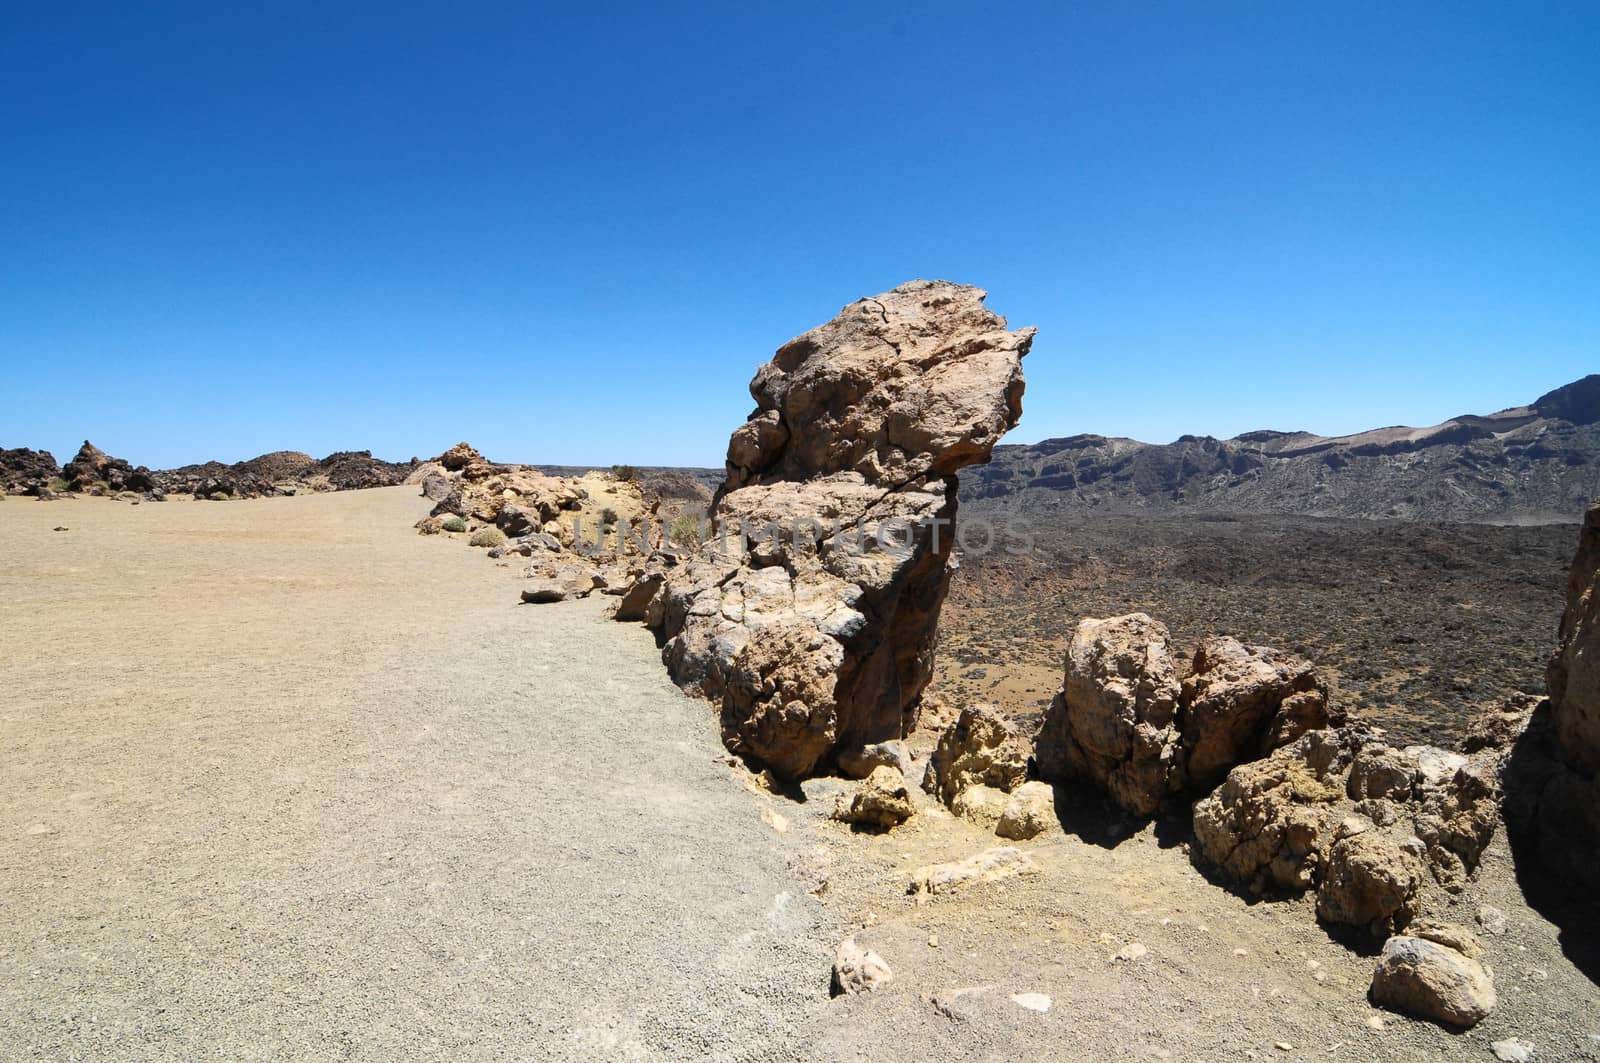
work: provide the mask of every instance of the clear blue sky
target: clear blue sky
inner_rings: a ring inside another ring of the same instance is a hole
[[[981,284],[1013,325],[1039,325],[1019,441],[1089,431],[1155,440],[1273,426],[1336,433],[1516,405],[1600,365],[1600,5],[1528,3],[741,4],[722,6],[235,4],[10,4],[0,42],[0,445],[50,447],[64,461],[82,437],[152,467],[280,449],[371,448],[384,457],[427,456],[464,437],[497,458],[562,463],[720,464],[727,434],[750,410],[746,381],[777,345],[859,297],[919,276]]]

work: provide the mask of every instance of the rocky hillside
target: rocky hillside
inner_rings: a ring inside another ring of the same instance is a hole
[[[1487,415],[1463,415],[1429,428],[1389,427],[1341,437],[1263,430],[1227,439],[1186,435],[1164,446],[1091,434],[1053,439],[1030,445],[996,447],[992,463],[965,476],[961,490],[965,500],[998,499],[1026,510],[1067,507],[1111,512],[1184,511],[1481,521],[1577,520],[1589,499],[1600,493],[1600,375],[1591,375],[1540,397],[1536,402]]]

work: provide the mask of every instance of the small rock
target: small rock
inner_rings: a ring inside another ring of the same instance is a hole
[[[70,530],[68,527],[62,526],[57,526],[52,529],[55,532],[66,532]]]
[[[841,943],[837,951],[833,972],[834,995],[854,995],[864,992],[870,992],[892,981],[893,973],[884,960],[875,953],[859,945],[853,936]]]
[[[983,994],[995,988],[994,985],[945,989],[933,993],[924,997],[938,1013],[955,1022],[966,1022],[972,1017],[973,1006]]]
[[[929,947],[934,948],[939,948],[939,938],[937,934],[930,934],[928,940]]]
[[[1515,1038],[1511,1038],[1491,1043],[1491,1048],[1495,1056],[1504,1063],[1530,1063],[1535,1057],[1534,1046]]]
[[[1274,1046],[1276,1050],[1286,1052],[1295,1050],[1293,1044],[1285,1041],[1277,1041]]]
[[[789,828],[789,823],[786,817],[769,807],[763,806],[760,811],[760,816],[763,822],[777,833],[786,833]]]
[[[1040,1013],[1048,1012],[1052,1003],[1051,999],[1048,995],[1040,993],[1026,992],[1011,995],[1011,999],[1024,1009]]]
[[[1035,781],[1022,784],[1010,795],[1000,815],[995,831],[998,836],[1013,840],[1028,840],[1046,831],[1054,821],[1054,789],[1049,784]]]
[[[839,796],[832,818],[842,822],[880,828],[886,830],[899,825],[913,816],[915,812],[904,777],[898,769],[882,765],[873,770],[854,793]]]
[[[1126,946],[1115,954],[1113,959],[1119,962],[1136,962],[1148,956],[1148,948],[1139,942],[1133,942]]]
[[[1384,946],[1373,977],[1371,995],[1374,1002],[1391,1009],[1460,1028],[1473,1027],[1493,1010],[1496,1000],[1491,971],[1479,962],[1444,944],[1426,938],[1401,935],[1389,938]]]
[[[875,768],[885,766],[895,768],[903,774],[910,770],[911,762],[903,744],[897,740],[890,740],[840,752],[835,759],[841,772],[851,778],[867,778]]]
[[[1492,906],[1481,906],[1476,914],[1476,920],[1485,932],[1494,935],[1504,935],[1508,929],[1507,915],[1499,909]]]

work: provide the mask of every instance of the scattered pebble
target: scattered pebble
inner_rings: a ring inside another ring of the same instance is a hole
[[[1245,957],[1249,955],[1248,950],[1242,947],[1240,948],[1235,948],[1232,954],[1236,957]]]
[[[1025,993],[1013,994],[1011,998],[1014,1002],[1025,1009],[1041,1013],[1048,1012],[1052,1003],[1051,999],[1047,994],[1031,993]]]
[[[1283,1041],[1277,1041],[1274,1046],[1277,1050],[1286,1052],[1293,1051],[1294,1047],[1291,1043]]]
[[[1507,918],[1504,912],[1492,906],[1485,905],[1479,908],[1476,914],[1476,920],[1485,932],[1494,935],[1502,935],[1506,933],[1508,928]]]
[[[935,948],[939,948],[939,938],[937,934],[929,934],[928,943],[929,947]]]
[[[789,821],[782,814],[771,808],[763,806],[760,811],[760,817],[765,824],[777,833],[786,833],[789,828]]]
[[[1530,1063],[1535,1057],[1533,1045],[1515,1038],[1492,1042],[1491,1048],[1496,1058],[1505,1063]]]
[[[55,833],[54,829],[45,824],[37,823],[27,828],[27,834],[33,836],[38,836],[49,835]]]
[[[1134,962],[1145,958],[1148,954],[1148,949],[1142,943],[1134,942],[1117,952],[1113,958],[1117,961],[1124,962]]]

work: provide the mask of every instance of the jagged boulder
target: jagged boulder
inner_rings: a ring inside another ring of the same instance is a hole
[[[155,489],[157,485],[150,470],[142,466],[136,468],[124,459],[112,457],[86,440],[71,462],[62,468],[61,475],[70,491],[95,494],[116,494],[124,491],[145,492]]]
[[[845,307],[835,319],[784,344],[750,384],[758,408],[729,440],[726,477],[711,506],[718,532],[685,562],[666,569],[656,629],[665,642],[664,658],[675,680],[720,705],[724,744],[789,779],[826,768],[837,752],[901,737],[915,725],[922,690],[930,680],[938,614],[948,587],[957,469],[986,460],[995,443],[1021,417],[1022,363],[1034,330],[1008,330],[1003,319],[984,308],[981,289],[921,280]]]
[[[1036,767],[1042,780],[1060,782],[1083,779],[1100,787],[1124,808],[1138,815],[1152,815],[1166,798],[1182,789],[1181,759],[1176,719],[1181,690],[1167,626],[1141,612],[1108,619],[1086,619],[1078,624],[1066,655],[1063,687],[1045,713],[1035,744]]]
[[[1533,711],[1529,724],[1519,737],[1505,769],[1506,818],[1519,859],[1538,863],[1549,886],[1568,887],[1592,909],[1594,892],[1600,889],[1600,801],[1600,501],[1588,508],[1568,579],[1566,602],[1558,631],[1558,645],[1547,672],[1548,699]]]
[[[1433,924],[1415,933],[1392,937],[1385,942],[1375,970],[1370,992],[1373,1002],[1389,1009],[1459,1028],[1470,1028],[1489,1015],[1497,1003],[1491,970],[1462,948],[1476,948],[1469,934],[1442,924]]]
[[[1273,648],[1244,645],[1229,636],[1215,636],[1203,640],[1195,653],[1191,671],[1182,684],[1181,730],[1186,786],[1203,791],[1215,786],[1235,764],[1260,757],[1310,731],[1343,723],[1343,714],[1330,711],[1326,689],[1307,661]]]
[[[458,443],[433,460],[449,472],[458,472],[473,464],[486,463],[486,458],[467,442],[463,441]]]
[[[1323,851],[1342,813],[1335,805],[1343,795],[1352,754],[1339,732],[1314,731],[1266,758],[1236,767],[1213,793],[1194,804],[1193,828],[1201,855],[1230,878],[1259,892],[1269,886],[1302,891],[1315,885],[1323,857]]]
[[[1002,794],[1008,794],[1026,782],[1029,756],[1028,747],[1009,722],[992,706],[980,704],[963,709],[956,722],[942,733],[930,758],[922,782],[923,789],[948,807],[953,807],[964,792],[977,787],[985,787]]]
[[[903,823],[916,813],[904,776],[896,767],[881,766],[874,769],[853,792],[842,795],[837,800],[833,818],[842,822],[884,829],[890,829]]]
[[[17,448],[0,451],[0,492],[11,494],[23,494],[36,496],[50,491],[49,482],[61,474],[61,470],[51,452]]]
[[[1563,752],[1572,765],[1592,774],[1600,770],[1600,503],[1588,509],[1568,579],[1566,604],[1559,628],[1557,650],[1546,675],[1554,732]]]
[[[1317,914],[1322,921],[1366,928],[1379,935],[1403,927],[1417,915],[1423,870],[1417,859],[1379,832],[1362,825],[1350,833],[1340,830],[1330,848],[1317,891]]]

